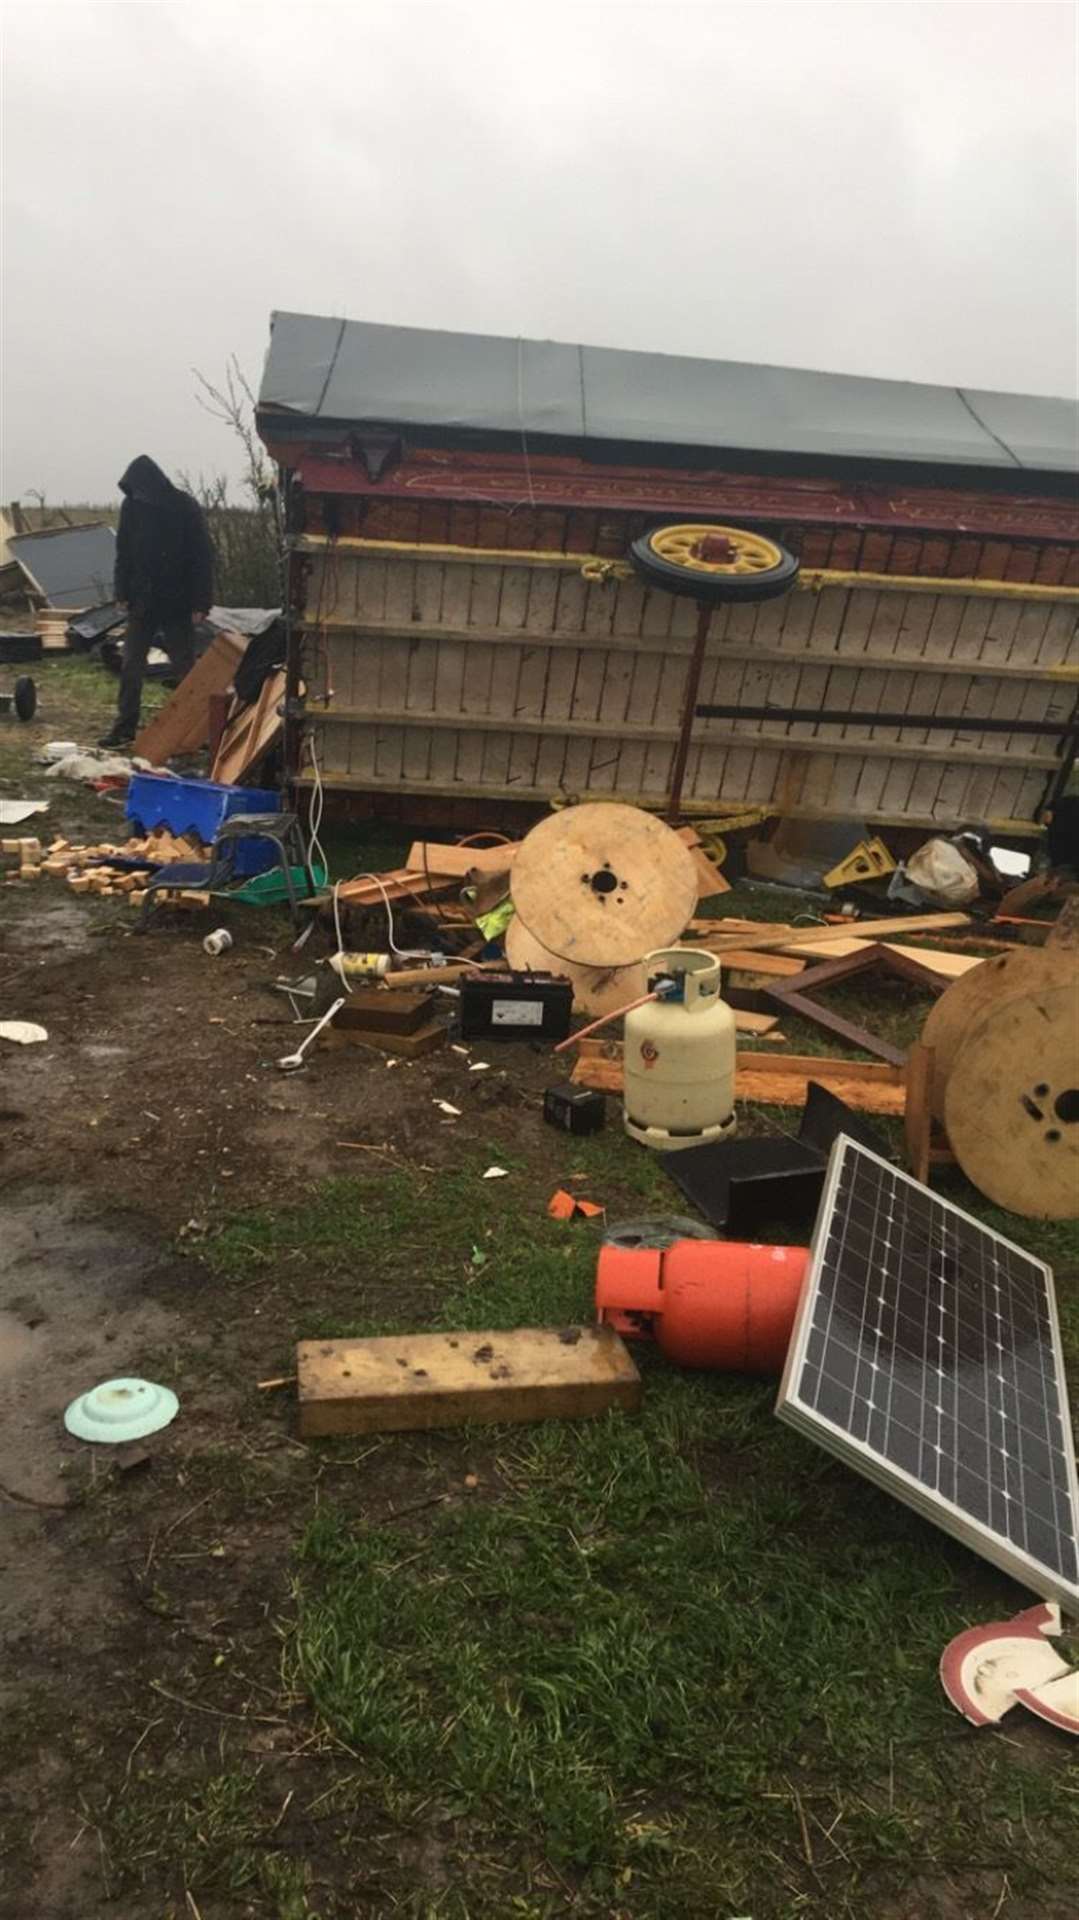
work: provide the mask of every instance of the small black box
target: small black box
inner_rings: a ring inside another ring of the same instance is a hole
[[[605,1096],[601,1092],[568,1084],[546,1089],[544,1096],[544,1119],[550,1124],[578,1136],[596,1133],[604,1128],[606,1114]]]
[[[460,983],[460,1030],[462,1039],[562,1040],[569,1035],[573,998],[572,986],[568,980],[548,973],[504,972],[465,976]]]

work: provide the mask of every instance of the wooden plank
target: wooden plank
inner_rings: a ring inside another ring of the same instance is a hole
[[[887,748],[889,758],[905,757],[922,765],[937,765],[936,785],[940,785],[940,769],[964,762],[974,767],[990,764],[1054,772],[1058,763],[1053,753],[1009,753],[1003,747],[979,751],[900,744]],[[496,665],[507,681],[498,694],[504,707],[483,718],[469,715],[467,726],[501,736],[508,726],[517,731],[547,735],[553,728],[549,713],[540,719],[513,717],[521,650],[516,646],[513,660],[497,654]],[[675,717],[665,721],[659,717],[653,727],[609,725],[598,719],[572,718],[555,722],[554,730],[580,741],[636,739],[675,743],[679,732]],[[415,728],[419,717],[405,708],[381,707],[375,710],[334,705],[321,718],[328,724],[369,724],[377,720],[385,726]],[[835,756],[847,756],[856,759],[855,780],[867,752],[864,741],[822,739],[799,742],[799,751],[818,755],[826,775]],[[745,733],[736,730],[743,723],[702,723],[722,728],[700,743],[740,748],[747,762],[754,757]],[[592,676],[584,670],[591,657],[584,653],[573,705],[598,704],[598,687],[593,700],[585,700],[585,689]],[[423,714],[422,728],[456,728],[463,724],[460,715]],[[757,736],[761,749],[789,749],[788,736],[771,733]],[[672,696],[676,708],[678,689],[666,684],[666,673],[678,663],[668,663],[659,701],[662,708]],[[744,797],[726,784],[721,797],[727,802]],[[664,748],[664,760],[669,768],[670,752]],[[685,679],[681,669],[677,669],[678,683]],[[850,817],[848,807],[838,817]]]
[[[431,842],[415,842],[409,851],[405,866],[412,872],[463,879],[474,870],[487,874],[499,874],[508,870],[517,854],[519,843],[515,842],[489,847],[447,845]]]
[[[804,1107],[810,1079],[828,1088],[856,1110],[898,1115],[904,1113],[905,1093],[902,1069],[882,1062],[868,1062],[812,1056],[793,1056],[741,1052],[736,1055],[735,1098],[770,1104]],[[586,1040],[581,1043],[571,1082],[616,1095],[624,1091],[621,1049],[609,1042]]]
[[[340,903],[357,906],[376,905],[388,899],[394,901],[415,895],[422,898],[438,891],[441,886],[450,887],[451,881],[441,882],[436,875],[434,886],[421,871],[398,869],[380,875],[377,882],[369,878],[357,878],[340,883],[338,891]]]
[[[904,1128],[907,1165],[913,1176],[924,1184],[928,1182],[931,1141],[931,1121],[929,1098],[933,1072],[933,1050],[919,1041],[910,1050],[906,1065],[906,1102]]]
[[[211,779],[227,784],[238,784],[254,771],[283,733],[283,718],[278,710],[285,697],[286,676],[283,670],[267,675],[254,703],[226,727],[210,770]]]
[[[364,1027],[351,1023],[339,1024],[347,1010],[347,1006],[331,1025],[325,1029],[316,1045],[328,1051],[347,1050],[351,1048],[371,1049],[403,1058],[418,1058],[445,1047],[448,1037],[447,1027],[439,1021],[431,1021],[410,1032],[389,1032],[380,1027]]]
[[[736,949],[725,951],[722,957],[722,963],[725,974],[740,973],[778,977],[794,977],[803,972],[807,964],[804,959],[779,953],[753,953]]]
[[[522,637],[499,626],[467,626],[460,617],[435,625],[381,621],[330,620],[307,624],[301,630],[332,636],[383,636],[397,638],[443,638],[495,644]],[[822,646],[755,647],[738,640],[721,646],[724,661],[822,670],[823,675],[842,662],[833,651]],[[966,659],[929,660],[907,648],[901,653],[867,656],[866,668],[905,676],[917,673],[960,678],[970,675],[973,665]],[[1000,681],[1023,680],[1074,682],[1079,675],[1076,666],[1051,660],[1026,669],[1017,663],[991,659],[977,664],[977,671]],[[531,627],[526,630],[530,643],[547,650],[580,644],[581,629]],[[622,631],[603,637],[604,650],[616,653],[640,654],[642,641]],[[692,652],[693,638],[672,630],[662,643],[666,654],[684,656]],[[781,691],[773,678],[768,696],[783,705],[813,704],[793,690]],[[931,604],[924,600],[917,604],[927,625]],[[889,688],[887,706],[895,704],[894,689]],[[911,639],[914,629],[903,628],[903,639]],[[805,609],[808,603],[801,600],[791,604]],[[818,643],[825,637],[821,630],[815,631]],[[728,696],[715,694],[715,701]]]
[[[556,779],[543,777],[543,760],[549,749],[554,757],[565,743],[560,734],[541,741],[540,783],[531,789],[521,786],[499,786],[462,778],[459,772],[451,797],[481,801],[487,809],[497,800],[530,801],[549,806],[553,793],[561,790]],[[1016,811],[1006,814],[995,812],[985,823],[996,832],[1013,834],[1032,840],[1041,839],[1044,830],[1032,815],[1044,786],[1044,775],[1029,775],[1029,786],[1021,789]],[[784,786],[769,812],[788,814],[803,820],[830,821],[840,819],[849,826],[849,812],[842,815],[827,807],[802,804],[796,781]],[[881,813],[867,816],[864,824],[882,828],[917,827],[939,832],[941,822],[927,815]],[[432,781],[405,781],[397,778],[394,793],[438,800],[446,799],[446,789]],[[642,791],[624,785],[618,796],[624,803],[652,807],[662,804],[670,787]],[[381,789],[378,781],[343,773],[327,784],[337,789],[370,794]],[[297,775],[295,786],[308,789],[314,782],[306,769]],[[696,803],[693,810],[703,817],[706,807]]]
[[[732,1008],[736,1032],[762,1037],[772,1034],[778,1026],[780,1016],[741,1008]]]
[[[459,1425],[597,1416],[615,1407],[635,1412],[641,1400],[641,1378],[622,1341],[607,1327],[588,1326],[481,1333],[413,1334],[366,1340],[303,1341],[297,1347],[299,1430],[303,1437],[439,1428]]]
[[[207,743],[209,732],[209,704],[211,696],[229,691],[238,664],[247,646],[246,637],[224,632],[217,634],[167,701],[139,732],[133,744],[132,753],[157,767],[176,754],[197,752]]]
[[[886,945],[891,952],[919,963],[929,971],[946,980],[957,978],[982,963],[980,956],[960,954],[944,950],[915,948],[888,941]],[[866,943],[856,938],[843,936],[830,941],[820,941],[806,953],[827,958],[842,958],[861,950]],[[788,951],[793,956],[802,953],[802,946],[792,945]],[[725,965],[731,962],[725,955]]]
[[[808,950],[814,951],[837,937],[832,926],[811,930],[803,936],[794,936],[790,928],[775,928],[763,923],[761,935],[748,935],[740,930],[729,943],[744,952],[790,949],[800,954]],[[970,924],[970,916],[963,913],[938,913],[923,915],[911,915],[856,922],[862,940],[877,939],[884,935],[901,932],[943,931]],[[714,950],[722,959],[724,951],[724,941],[714,941]]]
[[[677,829],[677,835],[687,846],[693,856],[697,870],[700,899],[714,897],[731,891],[730,885],[718,867],[708,856],[701,843],[696,829],[690,825]]]
[[[905,1062],[906,1052],[881,1039],[866,1028],[847,1019],[829,1007],[819,1004],[808,995],[789,988],[783,989],[774,986],[764,990],[781,1011],[799,1016],[826,1030],[847,1043],[899,1067]]]

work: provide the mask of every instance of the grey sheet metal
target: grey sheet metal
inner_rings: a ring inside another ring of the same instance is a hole
[[[41,592],[50,606],[83,610],[101,605],[112,599],[115,556],[115,534],[111,527],[101,522],[83,526],[53,529],[10,537],[8,547],[35,589]]]
[[[742,363],[275,313],[259,406],[314,419],[548,435],[590,442],[629,441],[647,445],[1069,472],[1079,472],[1079,403],[1070,400],[997,393]]]

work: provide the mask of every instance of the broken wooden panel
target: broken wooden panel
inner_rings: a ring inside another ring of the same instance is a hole
[[[607,1328],[589,1326],[479,1333],[429,1333],[360,1340],[306,1341],[297,1346],[299,1422],[303,1437],[435,1428],[459,1425],[597,1416],[614,1407],[633,1412],[640,1406],[641,1379],[620,1338]]]
[[[377,784],[412,793],[545,802],[558,793],[581,799],[610,795],[654,806],[667,798],[692,646],[693,605],[629,579],[585,580],[575,568],[441,551],[366,552],[357,544],[311,558],[305,654],[319,692],[332,686],[333,704],[309,712],[328,784],[362,790]],[[763,604],[716,609],[701,684],[701,702],[776,707],[775,718],[696,721],[683,795],[699,808],[742,801],[779,812],[932,825],[1030,820],[1056,763],[1057,736],[985,732],[977,723],[989,718],[1060,721],[1070,709],[1079,657],[1076,604],[939,593],[899,579],[894,584],[830,585]],[[909,724],[785,722],[782,709],[826,707],[909,715]],[[955,730],[926,728],[923,718],[954,713]]]
[[[133,745],[132,753],[158,767],[175,755],[197,752],[209,739],[210,697],[228,692],[247,643],[246,637],[228,632],[218,632],[167,701],[142,728]]]

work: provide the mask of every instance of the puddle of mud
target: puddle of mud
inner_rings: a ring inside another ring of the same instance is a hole
[[[32,915],[11,917],[5,928],[5,945],[10,951],[37,955],[41,958],[56,959],[61,950],[75,954],[83,951],[95,944],[88,915],[76,901],[62,898],[35,900],[35,910]]]
[[[128,1232],[99,1223],[90,1216],[85,1196],[59,1188],[45,1198],[0,1206],[0,1481],[37,1499],[55,1499],[65,1488],[64,1470],[86,1446],[68,1437],[63,1425],[63,1411],[73,1397],[105,1378],[142,1372],[144,1355],[170,1337],[179,1317],[146,1295],[145,1282],[159,1262],[158,1249]]]

